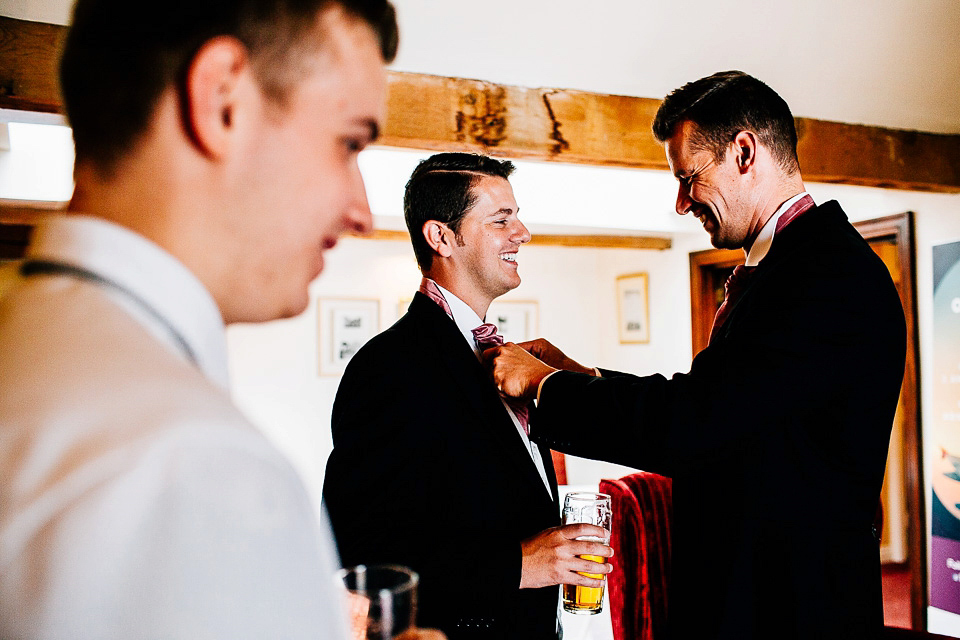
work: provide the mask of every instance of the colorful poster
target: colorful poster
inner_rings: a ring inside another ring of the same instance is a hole
[[[934,284],[934,410],[929,432],[938,453],[931,462],[932,482],[932,535],[930,551],[930,606],[960,615],[960,242],[933,246]]]

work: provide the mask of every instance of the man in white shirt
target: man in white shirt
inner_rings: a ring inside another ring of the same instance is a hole
[[[76,143],[75,192],[70,212],[39,225],[16,282],[0,303],[0,635],[4,638],[346,638],[344,616],[331,576],[337,565],[332,540],[292,467],[230,403],[226,376],[224,324],[273,320],[302,312],[308,303],[307,285],[323,268],[323,255],[344,231],[368,232],[372,221],[355,156],[376,137],[384,119],[385,63],[396,53],[396,22],[387,0],[131,3],[126,0],[79,0],[61,64],[63,96]]]
[[[483,322],[491,301],[519,286],[517,252],[531,237],[518,218],[518,207],[508,180],[514,165],[474,154],[450,153],[434,155],[418,166],[407,184],[404,207],[406,221],[424,279],[405,316],[362,348],[350,362],[339,387],[332,419],[334,447],[326,470],[324,496],[345,563],[393,562],[410,566],[420,573],[420,623],[440,628],[451,638],[530,639],[557,638],[558,584],[603,585],[602,581],[576,572],[607,574],[612,565],[580,559],[581,553],[609,557],[613,551],[605,545],[575,538],[604,532],[590,525],[559,526],[557,486],[549,450],[530,442],[526,429],[530,406],[512,405],[499,395],[480,363],[481,346],[497,328]]]

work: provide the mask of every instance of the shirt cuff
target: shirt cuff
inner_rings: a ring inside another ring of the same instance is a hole
[[[539,384],[536,397],[537,404],[539,404],[541,394],[544,383],[552,376],[561,370],[554,370],[543,378]]]

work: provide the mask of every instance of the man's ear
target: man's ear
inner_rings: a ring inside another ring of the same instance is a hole
[[[427,243],[433,251],[442,257],[450,257],[452,253],[453,232],[444,224],[435,220],[429,220],[422,226],[422,231]]]
[[[208,41],[199,49],[188,68],[182,101],[184,124],[190,137],[203,154],[211,158],[219,159],[229,147],[230,135],[236,128],[236,113],[241,92],[241,85],[250,72],[249,58],[246,47],[237,39],[229,36],[219,36]]]
[[[741,174],[747,173],[752,167],[756,161],[757,141],[755,134],[750,131],[745,130],[739,132],[736,136],[733,143],[737,164]]]

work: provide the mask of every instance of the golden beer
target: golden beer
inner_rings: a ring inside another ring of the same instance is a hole
[[[595,614],[601,611],[604,587],[588,587],[565,584],[563,588],[563,607],[567,612],[582,614]],[[605,563],[605,557],[593,555],[581,555],[582,559],[589,560],[600,563]],[[603,579],[603,574],[596,574],[577,572],[584,576],[596,579]],[[593,540],[603,542],[602,538]]]
[[[601,537],[589,536],[579,536],[577,540],[596,542],[608,545],[612,521],[611,497],[607,494],[588,492],[572,492],[565,495],[562,520],[564,525],[579,524],[589,524],[603,529],[605,535]],[[590,615],[600,613],[602,606],[604,583],[599,587],[588,587],[564,584],[562,592],[563,609],[570,613]],[[606,563],[605,557],[591,554],[583,554],[580,558],[600,564]],[[577,572],[581,575],[597,580],[604,580],[604,573]]]

